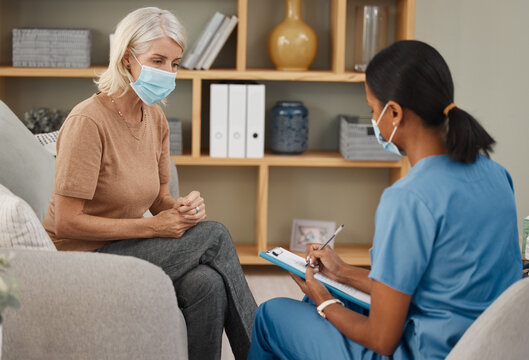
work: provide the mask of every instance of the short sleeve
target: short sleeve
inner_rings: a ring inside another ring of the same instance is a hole
[[[434,218],[428,208],[418,196],[409,191],[397,188],[389,188],[384,192],[377,210],[375,220],[375,234],[371,253],[372,267],[369,277],[385,284],[396,290],[410,295],[414,293],[429,263],[435,239],[436,229]]]
[[[102,140],[97,126],[90,118],[83,116],[70,116],[62,127],[59,134],[57,145],[57,152],[54,193],[65,196],[74,197],[89,200],[93,198],[97,185],[101,163],[102,151]]]
[[[160,158],[159,163],[159,172],[160,184],[164,184],[169,183],[171,171],[170,150],[169,126],[166,118],[162,111],[160,110],[162,114],[163,119],[162,120],[162,149]]]

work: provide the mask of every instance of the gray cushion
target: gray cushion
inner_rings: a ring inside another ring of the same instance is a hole
[[[173,285],[169,277],[159,268],[145,261],[130,257],[95,253],[55,252],[32,250],[1,250],[0,253],[14,253],[10,274],[16,278],[20,287],[20,309],[7,308],[3,315],[3,343],[2,360],[17,359],[158,359],[187,359],[187,334],[184,317],[178,307]]]
[[[512,285],[494,302],[487,308],[469,328],[449,354],[446,360],[469,360],[473,359],[488,360],[494,360],[498,359],[509,360],[527,359],[529,352],[529,342],[526,337],[529,320],[529,311],[527,311],[527,304],[529,297],[529,279],[523,279]]]
[[[41,223],[46,213],[53,188],[55,159],[40,144],[31,133],[17,117],[1,100],[0,103],[0,182],[15,194],[25,200],[32,207]]]

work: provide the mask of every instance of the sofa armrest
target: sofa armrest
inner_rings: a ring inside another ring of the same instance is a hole
[[[7,309],[3,315],[3,359],[64,359],[68,358],[83,359],[187,359],[187,333],[184,318],[178,307],[172,281],[161,269],[145,261],[130,257],[104,254],[72,252],[53,252],[33,250],[13,250],[1,249],[0,253],[14,253],[9,272],[19,282],[21,307],[17,309]]]

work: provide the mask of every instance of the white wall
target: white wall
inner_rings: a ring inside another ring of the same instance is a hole
[[[526,17],[529,12],[529,0],[416,0],[416,39],[427,42],[436,48],[445,58],[451,69],[455,84],[455,103],[475,116],[497,141],[493,158],[507,168],[514,181],[519,220],[529,215],[529,53],[529,22]]]

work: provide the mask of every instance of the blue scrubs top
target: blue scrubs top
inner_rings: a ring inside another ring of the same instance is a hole
[[[372,266],[369,277],[404,293],[413,295],[401,342],[394,355],[394,359],[444,359],[468,327],[504,290],[521,278],[522,266],[517,227],[517,219],[512,179],[504,168],[486,156],[480,156],[472,165],[453,161],[443,155],[429,157],[421,160],[411,169],[408,175],[384,191],[376,213],[374,242],[370,253]]]

